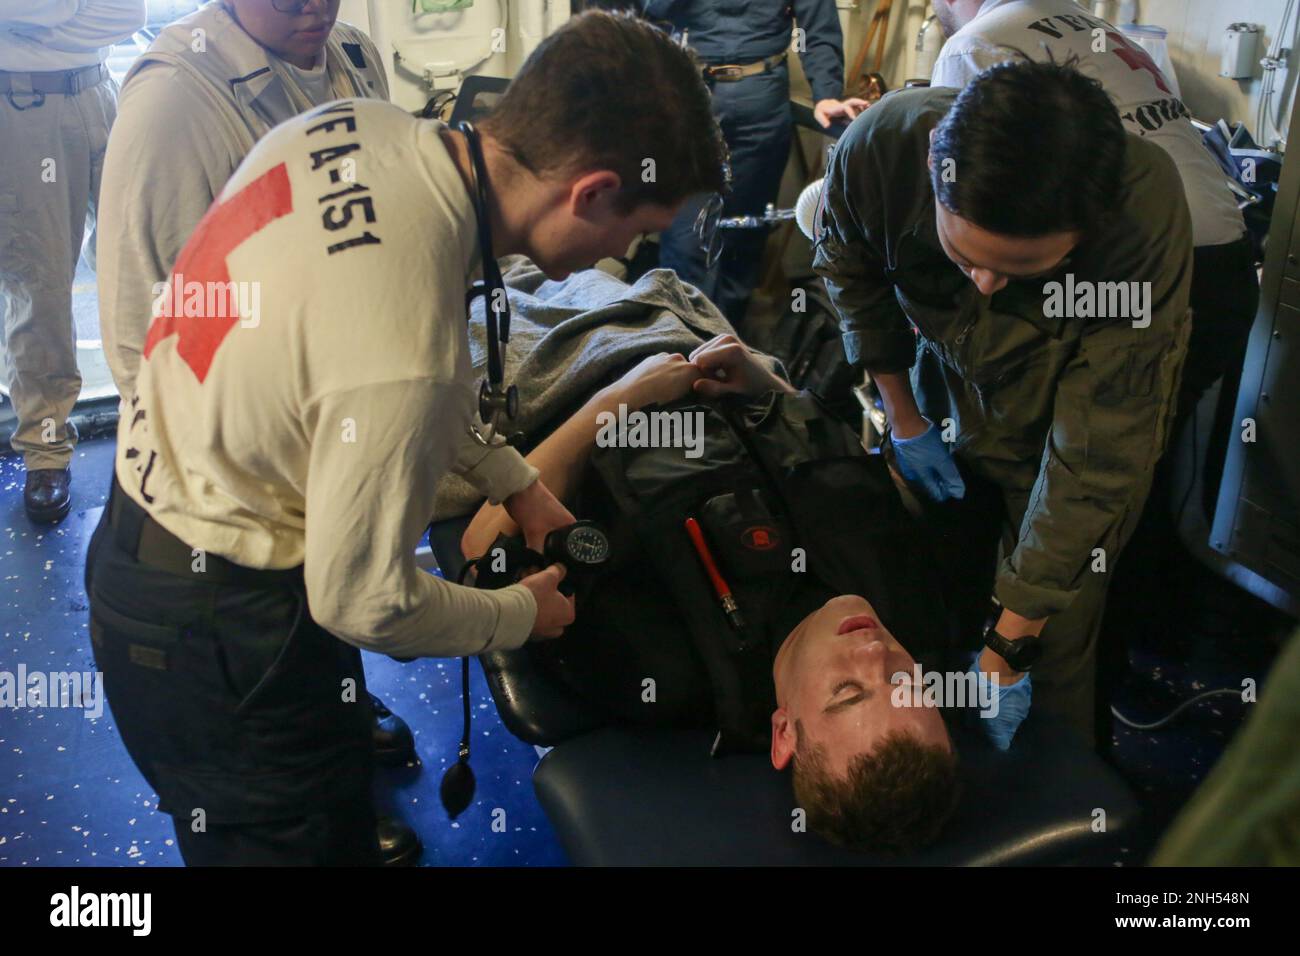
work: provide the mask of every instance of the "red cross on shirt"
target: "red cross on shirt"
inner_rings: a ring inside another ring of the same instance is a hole
[[[226,200],[213,205],[200,221],[173,268],[172,281],[192,282],[225,284],[231,281],[226,257],[237,247],[268,224],[293,211],[291,188],[285,164],[281,163]],[[174,333],[178,335],[177,353],[202,383],[209,372],[215,353],[240,317],[236,315],[215,315],[163,314],[150,324],[143,351],[146,360],[157,345]],[[169,301],[176,294],[168,290]]]

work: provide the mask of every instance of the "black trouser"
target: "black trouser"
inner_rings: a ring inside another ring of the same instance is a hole
[[[1205,498],[1204,505],[1207,518],[1211,515],[1219,486],[1229,438],[1235,431],[1232,420],[1250,332],[1258,309],[1260,294],[1252,241],[1248,235],[1230,244],[1195,248],[1190,304],[1193,311],[1193,326],[1184,368],[1173,435],[1176,439],[1204,392],[1217,380],[1223,380],[1210,437],[1203,457]],[[1154,501],[1163,488],[1155,488],[1150,499]]]
[[[300,569],[255,572],[209,554],[180,563],[190,550],[155,523],[115,485],[109,503],[89,545],[86,579],[94,652],[117,727],[134,762],[159,796],[159,809],[172,815],[181,852],[186,864],[338,865],[379,863],[372,794],[373,756],[369,709],[359,653],[324,630],[310,617]]]
[[[722,216],[763,215],[766,205],[777,200],[782,177],[789,157],[793,133],[789,104],[789,67],[784,61],[768,71],[735,81],[710,81],[713,109],[728,146],[733,186],[724,199]],[[693,229],[701,202],[688,200],[670,227],[660,236],[660,266],[675,270],[681,279],[705,292],[736,330],[742,330],[752,291],[758,281],[769,228],[726,230],[721,255],[713,271],[705,268],[705,258]]]
[[[1177,440],[1203,394],[1216,380],[1223,380],[1207,447],[1199,452],[1194,467],[1203,474],[1204,499],[1199,503],[1208,519],[1212,515],[1230,436],[1236,433],[1232,419],[1250,331],[1258,308],[1260,293],[1251,239],[1247,236],[1232,243],[1195,248],[1190,303],[1193,313],[1192,330],[1180,385],[1172,442]],[[1179,564],[1171,558],[1179,551],[1177,528],[1180,507],[1171,502],[1175,462],[1167,452],[1156,468],[1151,492],[1133,536],[1115,567],[1099,649],[1098,738],[1104,749],[1110,744],[1111,698],[1129,669],[1127,635],[1138,630],[1159,633],[1179,608]]]

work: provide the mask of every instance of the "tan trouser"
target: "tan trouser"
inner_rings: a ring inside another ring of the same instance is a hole
[[[72,282],[88,221],[92,231],[90,257],[94,244],[94,220],[108,135],[116,113],[117,84],[109,79],[75,94],[45,94],[43,103],[31,95],[0,96],[0,306],[4,316],[0,338],[9,390],[17,418],[11,446],[23,454],[27,469],[62,468],[68,464],[76,440],[65,423],[80,393],[81,380],[76,361],[76,342],[72,311]]]

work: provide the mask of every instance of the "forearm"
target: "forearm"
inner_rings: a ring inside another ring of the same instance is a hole
[[[831,0],[799,0],[794,5],[795,19],[805,38],[805,46],[801,54],[801,59],[815,102],[828,98],[837,99],[843,95],[844,84],[843,39],[835,3]]]
[[[597,419],[602,411],[617,412],[621,394],[611,387],[600,391],[527,456],[525,460],[539,471],[541,482],[561,501],[566,501],[576,490],[600,428]],[[484,555],[499,534],[514,535],[520,530],[502,505],[484,504],[474,516],[461,541],[462,552],[467,558]]]
[[[397,656],[457,656],[522,645],[532,630],[537,605],[526,589],[509,588],[489,593],[455,585],[417,569],[414,555],[422,533],[435,513],[436,485],[456,451],[454,434],[447,430],[464,411],[463,391],[456,385],[428,378],[396,380],[331,391],[308,401],[303,425],[311,440],[305,499],[304,579],[313,616],[326,629],[348,643]],[[346,441],[340,441],[337,429],[345,420],[353,430]]]
[[[35,36],[50,48],[70,52],[84,52],[114,45],[128,39],[145,25],[146,15],[144,0],[94,0],[82,5],[74,17]]]
[[[409,556],[350,555],[336,550],[322,556],[319,551],[309,554],[305,574],[309,604],[315,620],[338,638],[359,648],[398,657],[454,657],[515,648],[526,642],[537,614],[536,602],[526,588],[517,586],[491,591],[462,586],[416,569]]]
[[[0,0],[0,27],[8,29],[27,27],[54,27],[66,22],[78,13],[79,0]]]
[[[918,408],[911,386],[909,375],[903,371],[891,373],[869,373],[876,384],[881,396],[889,423],[895,435],[900,438],[910,438],[922,433],[928,427]]]
[[[995,627],[998,633],[1003,636],[1014,640],[1025,636],[1039,636],[1049,618],[1044,617],[1033,619],[1025,617],[1008,608],[1003,608]]]
[[[800,56],[810,88],[814,104],[829,99],[837,100],[844,96],[842,49],[838,44],[809,42],[807,49]]]

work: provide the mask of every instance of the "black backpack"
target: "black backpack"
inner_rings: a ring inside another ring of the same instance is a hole
[[[803,311],[795,311],[792,304],[783,314],[764,342],[759,343],[763,350],[781,360],[790,382],[797,388],[809,390],[822,397],[828,411],[836,418],[851,425],[861,422],[861,408],[852,391],[862,380],[862,374],[846,360],[837,316],[818,279],[798,287],[803,293]]]
[[[703,455],[689,459],[682,448],[597,447],[573,512],[600,523],[608,530],[615,555],[607,568],[577,591],[578,616],[563,640],[536,646],[541,655],[565,656],[565,647],[607,648],[613,631],[622,639],[681,647],[684,632],[711,690],[712,718],[718,729],[714,753],[767,750],[774,699],[771,671],[775,651],[798,622],[833,596],[850,593],[866,596],[888,628],[925,667],[946,667],[951,640],[926,533],[906,512],[882,457],[866,453],[853,429],[837,419],[813,393],[770,393],[758,402],[703,403],[690,398],[671,405],[644,409],[698,415],[703,424]],[[686,518],[695,518],[745,620],[740,630],[730,622],[685,528]],[[588,671],[584,685],[600,678]]]

